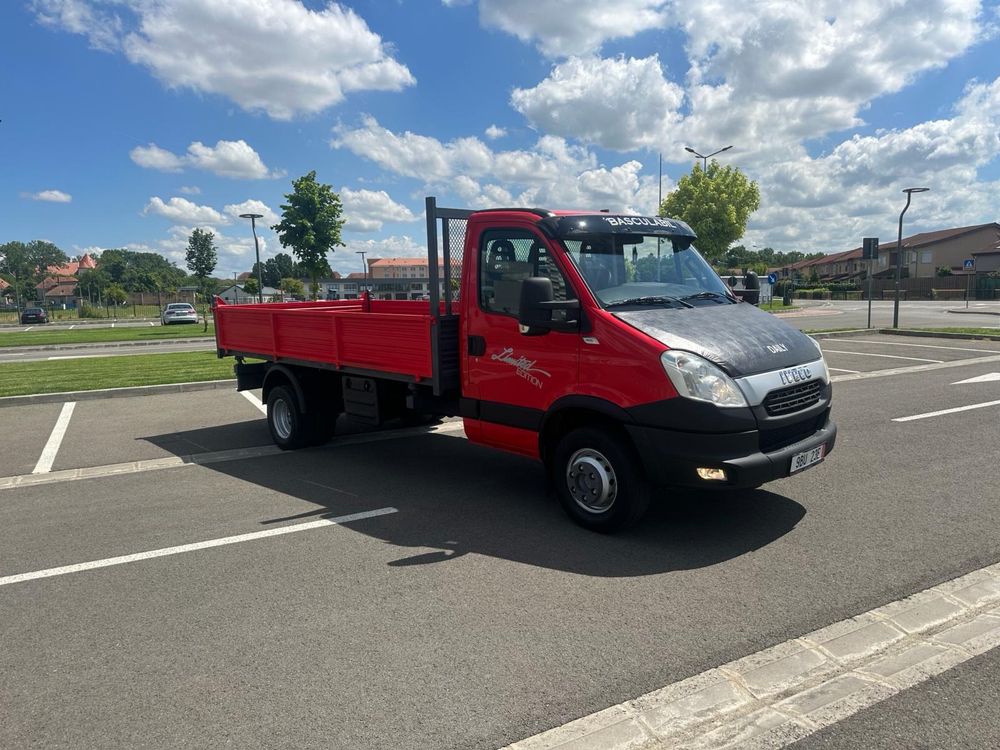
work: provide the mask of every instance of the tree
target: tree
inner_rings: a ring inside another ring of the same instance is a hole
[[[114,305],[119,305],[123,304],[127,301],[128,297],[126,290],[118,283],[112,282],[107,287],[105,291],[105,298]]]
[[[730,166],[723,167],[713,160],[705,171],[696,163],[690,173],[680,178],[676,187],[663,201],[660,207],[659,215],[683,220],[691,226],[698,236],[696,243],[701,252],[711,261],[720,259],[730,245],[744,235],[749,216],[760,207],[760,194],[756,182],[749,180],[738,168]]]
[[[256,278],[250,277],[243,282],[243,290],[247,295],[256,296],[260,291],[260,287]]]
[[[213,272],[217,263],[217,253],[214,243],[214,233],[196,227],[189,238],[188,247],[185,258],[188,269],[197,279],[203,298],[206,302],[215,291],[217,284],[214,279],[209,279],[209,275]],[[204,320],[204,330],[207,331],[207,310],[203,312]]]
[[[293,192],[285,196],[287,203],[281,205],[283,219],[271,228],[277,233],[282,247],[291,248],[301,267],[311,280],[311,298],[315,300],[318,296],[318,278],[322,275],[331,273],[326,254],[345,244],[341,241],[342,207],[339,195],[332,190],[331,186],[317,182],[315,170],[293,181]]]
[[[279,287],[281,291],[290,296],[300,298],[304,297],[305,291],[303,283],[295,278],[288,277],[281,279]]]
[[[69,260],[66,254],[53,243],[41,240],[34,240],[27,243],[17,241],[7,242],[0,246],[0,266],[9,282],[14,287],[15,295],[19,301],[35,298],[35,285],[46,276],[48,267],[63,265]]]

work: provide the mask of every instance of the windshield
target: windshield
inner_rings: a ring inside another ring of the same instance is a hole
[[[563,240],[567,253],[601,304],[607,307],[626,304],[639,306],[672,303],[682,307],[706,304],[727,304],[735,301],[724,283],[694,247],[673,242],[670,237],[634,234],[603,234]]]

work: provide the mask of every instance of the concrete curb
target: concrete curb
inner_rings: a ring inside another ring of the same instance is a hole
[[[998,329],[997,335],[977,334],[968,334],[948,332],[920,331],[904,329],[875,329],[873,332],[884,334],[900,336],[919,337],[964,340],[981,340],[1000,341],[1000,329]]]
[[[81,391],[24,395],[0,398],[0,408],[17,406],[74,401],[94,400],[201,391],[233,388],[236,383],[235,379],[155,385]]]
[[[88,348],[107,348],[153,346],[176,344],[185,344],[201,342],[214,343],[214,337],[208,337],[165,339],[158,341],[131,341],[58,344],[35,346],[16,346],[0,347],[0,351],[23,352],[54,351]]]
[[[1000,316],[1000,311],[984,311],[980,310],[978,311],[970,309],[950,309],[945,312],[956,314],[986,315]]]
[[[850,329],[835,331],[808,333],[808,331],[802,331],[812,337],[817,339],[836,338],[857,336],[864,335],[870,335],[877,332],[877,329],[861,328],[856,329]]]

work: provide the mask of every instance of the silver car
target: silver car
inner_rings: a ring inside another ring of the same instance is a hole
[[[170,303],[164,309],[161,315],[161,325],[168,325],[174,323],[198,323],[198,315],[194,307],[188,303]]]

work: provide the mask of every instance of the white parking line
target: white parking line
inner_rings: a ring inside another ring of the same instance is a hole
[[[398,509],[391,507],[332,518],[326,518],[308,522],[182,545],[64,566],[8,576],[0,578],[0,586],[108,567],[222,546],[257,540],[330,526],[396,513]]]
[[[69,330],[73,330],[76,326],[76,324],[74,324],[69,326]]]
[[[33,329],[33,327],[28,327],[23,330],[23,332],[27,332]]]
[[[993,565],[702,673],[507,746],[504,750],[579,750],[609,747],[641,747],[647,750],[673,750],[677,748],[781,748],[919,684],[1000,645],[1000,565]]]
[[[1000,355],[996,356],[980,357],[970,359],[954,360],[938,363],[894,368],[834,376],[830,377],[833,382],[839,382],[857,380],[862,380],[925,372],[998,362],[1000,362]]]
[[[849,355],[888,358],[935,363],[941,363],[941,360],[926,358],[906,357],[908,356],[882,354],[865,352],[855,352],[839,350],[825,349],[823,353],[833,353]]]
[[[265,415],[267,414],[267,406],[250,391],[240,391],[241,395],[246,399]]]
[[[850,339],[851,344],[858,343],[865,343],[886,346],[896,346],[926,348],[984,353],[995,354],[1000,350],[949,346],[894,342],[888,342],[857,339]]]
[[[50,472],[77,402],[67,402],[63,406],[56,423],[37,463],[33,470],[32,474],[44,474]]]
[[[69,360],[87,358],[94,358],[109,355],[90,354],[92,355],[66,355],[50,356],[46,358],[46,361],[65,360]]]
[[[842,372],[852,374],[858,374],[860,371],[851,370],[842,368],[836,368],[827,366],[827,369],[831,371]]]
[[[906,422],[919,420],[939,416],[1000,405],[1000,401],[992,401],[990,402],[981,403],[966,406],[947,409],[900,418],[895,418],[891,421],[898,422]]]

